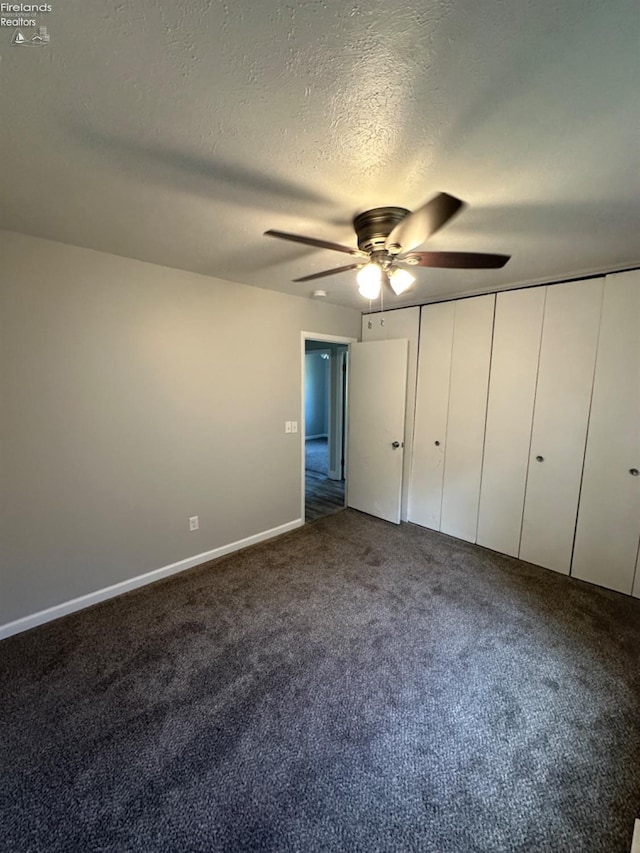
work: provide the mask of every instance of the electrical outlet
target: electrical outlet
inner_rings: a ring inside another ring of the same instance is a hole
[[[286,421],[285,424],[285,433],[291,433],[292,431],[292,422],[290,421]]]
[[[291,422],[292,430],[291,428],[292,433],[297,433],[298,431],[298,423],[297,421],[293,421]]]
[[[194,516],[189,518],[189,529],[191,532],[195,531],[199,529],[199,518],[198,516]]]

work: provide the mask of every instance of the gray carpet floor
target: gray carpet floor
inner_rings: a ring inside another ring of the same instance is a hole
[[[591,586],[411,525],[396,526],[347,510],[272,540],[0,643],[1,732],[0,848],[10,851],[375,851],[629,853],[634,818],[640,814],[640,601]]]

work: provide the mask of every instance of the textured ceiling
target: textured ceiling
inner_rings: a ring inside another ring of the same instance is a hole
[[[414,209],[440,190],[463,198],[470,206],[423,246],[428,249],[503,252],[513,256],[503,271],[418,270],[419,285],[402,299],[387,294],[385,305],[402,305],[640,263],[640,12],[636,0],[424,0],[418,3],[405,0],[223,0],[102,2],[54,1],[52,12],[40,16],[52,39],[45,47],[10,45],[12,30],[0,27],[1,227],[249,284],[305,295],[322,286],[332,302],[368,308],[357,292],[354,272],[306,284],[292,284],[289,279],[347,263],[344,255],[262,237],[268,227],[355,245],[351,217],[372,206],[397,205]]]

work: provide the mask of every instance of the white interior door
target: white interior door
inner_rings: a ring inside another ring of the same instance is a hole
[[[592,388],[602,299],[603,278],[550,286],[547,290],[533,424],[520,551],[519,558],[568,575],[570,568]]]
[[[403,441],[405,426],[408,343],[406,339],[351,344],[349,374],[349,417],[347,467],[347,506],[395,523],[400,523],[403,463]]]
[[[572,576],[628,594],[632,592],[640,534],[640,476],[630,473],[640,470],[640,313],[640,270],[606,277],[596,369],[572,569]]]
[[[404,459],[401,516],[402,520],[408,520],[408,494],[411,475],[411,467],[415,413],[416,382],[420,320],[420,308],[416,306],[403,309],[395,309],[389,312],[376,312],[362,316],[362,342],[394,339],[399,338],[408,340],[407,395],[404,440]]]
[[[451,368],[440,531],[471,542],[476,542],[483,452],[495,301],[495,294],[462,300],[456,302]]]
[[[455,308],[454,301],[424,306],[421,311],[419,356],[412,468],[409,488],[408,521],[439,531],[442,505],[442,493],[449,396],[449,384]]]
[[[546,288],[536,287],[497,294],[481,491],[477,543],[491,549],[517,557],[519,550],[533,414]]]

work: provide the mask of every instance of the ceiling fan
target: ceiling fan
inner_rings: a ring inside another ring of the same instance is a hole
[[[384,279],[398,296],[410,287],[416,278],[403,266],[467,269],[493,269],[503,267],[509,259],[509,255],[460,252],[419,252],[413,251],[457,214],[466,203],[446,193],[438,193],[435,197],[413,212],[401,207],[383,207],[371,209],[356,216],[353,221],[358,243],[358,249],[327,241],[276,230],[267,230],[264,235],[349,254],[355,259],[353,263],[295,279],[294,282],[303,282],[356,269],[360,293],[366,298],[373,299],[378,297]]]

